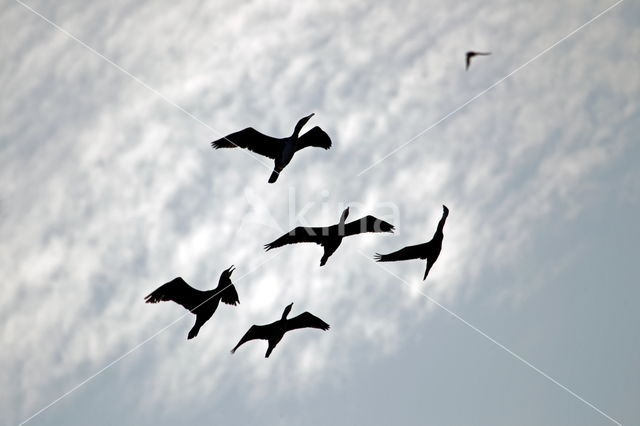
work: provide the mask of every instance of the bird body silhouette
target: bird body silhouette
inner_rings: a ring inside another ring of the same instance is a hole
[[[288,233],[270,243],[265,245],[266,251],[286,245],[298,243],[314,243],[323,247],[324,252],[320,262],[320,266],[325,265],[329,257],[337,250],[341,243],[343,238],[354,235],[367,232],[393,232],[394,226],[373,216],[369,215],[352,222],[345,223],[349,213],[349,207],[343,211],[338,224],[327,227],[297,227]]]
[[[441,251],[443,238],[444,237],[443,230],[449,211],[447,207],[443,205],[443,213],[432,239],[426,243],[405,247],[397,251],[387,254],[382,254],[376,253],[375,260],[379,262],[384,262],[399,261],[415,259],[427,259],[425,274],[423,278],[423,282],[428,275],[430,270],[438,258]]]
[[[293,134],[286,138],[276,138],[265,135],[251,127],[228,135],[211,143],[212,148],[216,149],[225,148],[244,148],[274,160],[274,169],[268,181],[270,183],[276,182],[280,173],[291,161],[296,152],[310,146],[328,149],[332,146],[331,139],[320,127],[316,126],[309,131],[300,136],[299,135],[303,127],[314,114],[314,113],[300,119],[296,125]]]
[[[230,268],[222,272],[218,285],[215,289],[206,291],[197,290],[189,285],[180,277],[174,279],[161,286],[145,297],[145,303],[157,303],[163,301],[172,301],[181,305],[192,313],[196,315],[196,322],[188,334],[187,340],[196,337],[200,329],[212,316],[215,312],[220,302],[235,306],[240,303],[236,289],[231,280],[231,275],[234,270],[233,265]]]
[[[471,59],[476,56],[486,56],[491,55],[491,52],[482,52],[468,51],[465,56],[466,58],[466,70],[468,70],[470,66],[471,62]]]
[[[286,319],[291,310],[293,302],[284,308],[281,319],[270,324],[264,325],[252,325],[238,343],[231,351],[233,353],[242,345],[251,340],[261,339],[268,341],[268,348],[265,354],[265,358],[268,358],[275,347],[282,339],[285,333],[296,329],[307,328],[315,328],[327,331],[331,326],[307,311],[291,319]]]

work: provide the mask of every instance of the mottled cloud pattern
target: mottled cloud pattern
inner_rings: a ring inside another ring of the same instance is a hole
[[[193,341],[185,341],[193,317],[183,319],[29,423],[34,425],[223,423],[310,424],[614,424],[608,419],[527,367],[420,296],[418,287],[625,425],[639,421],[640,381],[636,267],[640,191],[638,175],[640,7],[627,0],[364,174],[357,174],[612,4],[603,0],[514,4],[508,1],[426,2],[421,1],[183,2],[56,3],[34,0],[27,4],[205,123],[199,122],[12,0],[0,4],[1,65],[0,140],[0,267],[4,280],[0,302],[0,409],[2,424],[17,424],[184,313],[180,306],[143,304],[144,295],[178,275],[197,288],[214,288],[220,272],[234,263],[241,304],[235,308],[222,305]],[[273,186],[266,183],[271,170],[240,150],[211,150],[208,142],[249,125],[274,136],[289,136],[297,119],[313,112],[309,126],[319,125],[333,137],[333,149],[300,151]],[[300,244],[265,253],[262,246],[296,225],[333,225],[346,205],[354,218],[372,214],[396,224],[396,234],[370,234],[347,239],[325,267],[319,268],[320,247]],[[263,344],[248,344],[232,356],[228,352],[251,324],[273,322],[291,301],[294,313],[309,310],[332,325],[330,332],[291,332],[266,361]],[[384,265],[410,286],[372,264],[372,255],[431,239],[444,203],[450,208],[442,255],[424,284],[422,261]],[[465,50],[492,50],[464,72]]]

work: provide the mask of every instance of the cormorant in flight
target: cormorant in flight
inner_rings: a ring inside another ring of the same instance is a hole
[[[349,207],[343,211],[343,213],[338,224],[327,227],[297,227],[291,231],[272,242],[264,246],[267,251],[289,244],[302,243],[307,242],[319,244],[324,248],[324,253],[320,261],[320,266],[325,265],[328,259],[337,249],[340,245],[344,237],[355,235],[367,232],[393,232],[394,226],[370,215],[345,224],[345,221],[349,213]]]
[[[320,127],[316,126],[301,136],[299,134],[302,128],[314,114],[314,113],[300,119],[296,125],[292,135],[285,138],[276,138],[265,135],[251,127],[228,135],[210,143],[214,149],[227,148],[245,148],[258,154],[265,156],[274,160],[275,166],[268,182],[272,183],[276,182],[280,173],[289,163],[296,152],[310,146],[328,149],[331,147],[331,139]]]
[[[491,55],[491,52],[481,52],[469,51],[467,52],[466,53],[466,70],[468,70],[470,66],[471,62],[471,58],[475,57],[476,56],[484,56]]]
[[[306,328],[315,328],[327,331],[331,326],[307,311],[291,319],[286,319],[291,310],[293,302],[284,308],[281,319],[270,324],[266,325],[252,325],[239,342],[230,352],[234,354],[238,347],[250,340],[262,339],[268,341],[268,348],[264,356],[268,358],[273,350],[283,337],[286,332],[297,329]]]
[[[374,257],[376,261],[381,262],[400,261],[414,259],[427,259],[425,274],[423,280],[425,280],[430,270],[436,261],[441,251],[443,238],[443,228],[450,209],[443,205],[443,213],[438,225],[437,229],[430,241],[425,243],[412,246],[408,246],[389,254],[380,254],[376,253]]]
[[[144,298],[146,303],[157,303],[161,301],[172,301],[181,305],[196,315],[196,321],[193,327],[188,334],[188,339],[194,338],[198,333],[201,327],[209,320],[216,310],[220,301],[227,304],[235,306],[240,303],[237,291],[230,278],[234,268],[232,265],[229,269],[223,271],[219,279],[218,285],[214,290],[203,291],[195,289],[188,284],[180,277],[175,278],[157,289]]]

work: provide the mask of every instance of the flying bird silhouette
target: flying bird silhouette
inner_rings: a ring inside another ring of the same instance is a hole
[[[286,245],[300,243],[313,243],[321,245],[324,249],[323,255],[320,261],[320,266],[325,265],[328,259],[337,249],[340,245],[344,237],[370,232],[393,232],[394,226],[373,216],[369,215],[354,221],[344,224],[349,212],[349,208],[345,208],[338,224],[326,227],[297,227],[274,241],[264,246],[266,251]]]
[[[163,301],[172,301],[181,305],[192,313],[196,315],[196,321],[192,329],[189,331],[187,339],[191,339],[197,336],[200,329],[212,316],[215,312],[220,302],[235,306],[240,303],[237,291],[231,280],[231,274],[236,269],[232,266],[221,273],[218,285],[215,289],[206,291],[197,290],[189,285],[180,277],[175,278],[167,283],[161,286],[144,298],[146,303],[157,303]]]
[[[397,251],[387,254],[382,254],[376,253],[374,259],[379,262],[384,262],[399,261],[415,259],[427,259],[425,274],[423,280],[425,280],[430,270],[438,258],[441,251],[443,238],[443,229],[447,217],[449,213],[449,209],[443,205],[443,213],[432,239],[428,242],[421,244],[405,247]]]
[[[466,70],[468,70],[470,66],[471,62],[471,59],[476,56],[486,56],[491,55],[491,52],[481,52],[470,51],[466,52]]]
[[[266,325],[252,325],[239,342],[230,352],[233,353],[243,344],[251,340],[259,339],[268,341],[268,348],[265,354],[265,358],[268,358],[273,350],[283,337],[286,332],[303,328],[315,328],[327,331],[331,326],[309,312],[305,312],[291,319],[286,319],[292,308],[293,302],[284,308],[281,319]]]
[[[296,152],[308,147],[318,147],[326,150],[332,147],[331,140],[327,133],[323,131],[320,127],[316,126],[301,136],[299,134],[302,128],[315,113],[309,115],[300,119],[296,125],[292,135],[285,138],[276,138],[265,135],[251,127],[228,135],[210,143],[214,149],[227,148],[244,148],[274,160],[274,169],[268,181],[270,183],[276,182],[280,173],[290,162]]]

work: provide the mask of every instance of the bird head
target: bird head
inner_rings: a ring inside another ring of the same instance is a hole
[[[315,114],[316,113],[312,113],[307,116],[303,117],[300,121],[303,121],[303,125],[305,125]]]
[[[283,320],[286,319],[292,308],[293,304],[294,303],[290,303],[290,304],[286,306],[283,312],[282,317]]]
[[[295,127],[294,134],[294,136],[297,136],[302,129],[306,124],[314,115],[316,113],[312,113],[309,115],[304,117],[299,120]]]
[[[444,205],[443,206],[443,216],[447,217],[449,213],[449,209]]]
[[[234,265],[232,265],[227,269],[223,272],[223,273],[230,277],[232,273],[235,269]]]
[[[344,223],[346,220],[349,214],[349,207],[347,207],[342,213],[340,220],[341,223]]]

